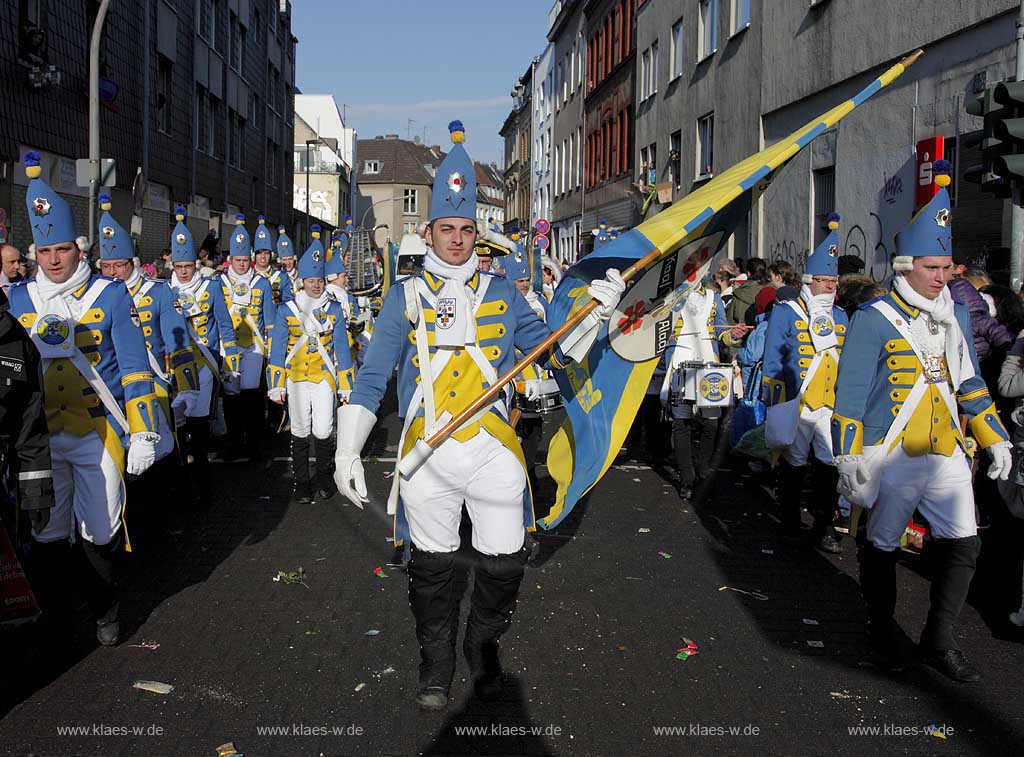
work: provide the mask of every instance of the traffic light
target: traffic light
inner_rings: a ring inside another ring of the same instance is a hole
[[[1002,142],[1001,154],[993,159],[992,170],[1008,183],[1024,179],[1024,82],[999,82],[993,89],[993,100],[1004,107],[994,115],[992,130],[994,137]]]
[[[1002,172],[996,172],[996,163],[1008,149],[1008,145],[1002,142],[995,136],[994,127],[1005,112],[997,107],[994,95],[996,86],[988,86],[982,94],[975,99],[966,103],[965,109],[969,114],[983,118],[983,127],[980,133],[963,138],[966,147],[980,146],[981,162],[968,167],[964,172],[963,177],[965,181],[981,185],[982,190],[1004,198],[1011,197],[1010,182],[1004,180]]]

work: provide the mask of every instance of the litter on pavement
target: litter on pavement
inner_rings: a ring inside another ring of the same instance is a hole
[[[217,747],[216,746],[217,757],[244,757],[244,755],[238,752],[233,742],[228,742]]]
[[[686,646],[677,649],[676,659],[683,661],[685,661],[691,657],[696,655],[700,652],[697,644],[691,640],[684,637],[682,640]]]
[[[750,596],[757,600],[764,601],[768,599],[768,596],[758,591],[749,591],[729,586],[722,586],[719,588],[719,592],[727,590]]]
[[[129,644],[125,646],[132,648],[139,648],[146,649],[152,651],[159,649],[160,645],[158,642],[152,641],[144,641],[139,644]]]
[[[305,577],[304,568],[300,566],[294,571],[290,572],[280,571],[271,579],[275,582],[283,582],[287,584],[300,584],[304,586],[308,589],[309,588],[305,581]]]
[[[133,684],[133,688],[160,694],[168,694],[173,691],[175,687],[172,685],[156,681],[138,680]]]
[[[668,553],[663,551],[659,551],[657,554],[665,559],[671,559],[672,555]]]
[[[376,636],[380,634],[380,631],[377,629],[370,629],[365,632],[364,636]]]
[[[382,567],[378,566],[373,571],[374,575],[382,579],[387,579],[391,577],[384,571]]]
[[[354,691],[357,692],[361,691],[367,685],[364,683],[360,683],[355,687]]]

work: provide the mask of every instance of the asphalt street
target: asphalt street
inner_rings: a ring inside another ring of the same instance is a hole
[[[775,543],[774,502],[740,461],[724,461],[715,487],[690,504],[679,501],[667,472],[649,467],[643,455],[625,449],[602,482],[557,530],[540,534],[541,554],[528,570],[514,622],[502,645],[508,683],[504,700],[488,704],[471,699],[461,658],[449,710],[441,715],[419,713],[414,704],[417,652],[403,571],[385,566],[393,551],[384,507],[399,429],[393,414],[372,438],[366,465],[372,504],[363,512],[340,500],[292,506],[286,438],[274,442],[277,458],[258,472],[244,463],[217,463],[218,495],[211,509],[197,513],[174,501],[134,503],[137,525],[123,610],[124,639],[118,648],[97,648],[81,616],[78,641],[66,650],[38,645],[30,630],[5,635],[0,753],[14,755],[215,755],[217,746],[231,741],[246,756],[387,754],[862,754],[876,749],[895,754],[1003,754],[1019,752],[1024,741],[1019,675],[1024,668],[1024,637],[1007,628],[1005,618],[1020,598],[1020,525],[1002,520],[986,532],[982,565],[960,627],[960,642],[986,676],[982,684],[953,684],[928,668],[914,668],[893,679],[869,665],[853,542],[837,557]],[[924,624],[928,586],[926,558],[910,556],[900,564],[899,621],[913,639]],[[173,685],[166,695],[133,687],[140,680]],[[552,489],[542,469],[539,498],[550,500]],[[678,659],[691,640],[698,653]]]

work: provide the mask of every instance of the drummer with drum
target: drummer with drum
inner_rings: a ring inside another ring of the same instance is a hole
[[[720,342],[731,346],[744,335],[747,327],[742,325],[730,327],[725,318],[725,308],[718,293],[706,289],[702,283],[673,315],[673,337],[665,353],[666,372],[660,392],[662,402],[673,425],[673,439],[679,475],[678,493],[681,499],[690,500],[697,489],[709,478],[716,437],[724,409],[732,405],[732,366],[720,361]]]

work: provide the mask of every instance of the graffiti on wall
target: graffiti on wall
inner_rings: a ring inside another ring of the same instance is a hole
[[[331,193],[325,190],[312,189],[309,193],[309,211],[310,215],[328,223],[334,223],[334,211]],[[304,186],[293,185],[293,207],[305,212],[306,206],[306,190]]]

